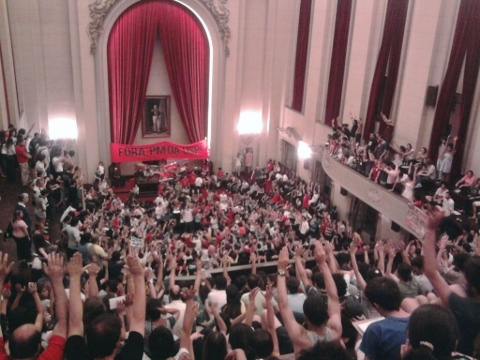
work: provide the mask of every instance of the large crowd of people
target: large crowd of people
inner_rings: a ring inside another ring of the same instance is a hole
[[[445,237],[442,221],[446,214],[431,206],[425,238],[404,243],[381,239],[363,241],[361,229],[353,229],[343,220],[317,184],[304,181],[271,159],[266,165],[238,173],[242,166],[241,159],[235,163],[236,173],[214,172],[210,163],[196,167],[187,163],[163,165],[157,175],[147,168],[138,176],[159,176],[158,195],[152,202],[144,202],[134,186],[127,201],[122,201],[106,179],[103,164],[99,164],[93,185],[84,184],[84,176],[68,150],[45,141],[41,135],[35,135],[26,149],[34,142],[30,156],[44,165],[17,172],[28,184],[33,173],[31,188],[21,194],[13,212],[11,237],[16,241],[19,264],[14,267],[7,254],[0,254],[1,323],[0,358],[23,359],[230,359],[247,360],[286,357],[305,359],[453,359],[453,350],[474,357],[480,356],[480,239],[477,231],[465,232],[453,240]],[[346,140],[334,134],[329,141],[329,152],[351,164],[347,140],[358,137],[356,132]],[[383,153],[372,163],[388,175],[387,183],[394,185],[397,178],[387,172],[388,163]],[[61,224],[61,237],[50,237],[54,221]],[[250,265],[247,275],[235,271],[238,265]],[[31,201],[35,202],[34,220],[27,209]],[[370,155],[381,143],[368,145]],[[365,329],[361,327],[367,320],[373,322]]]

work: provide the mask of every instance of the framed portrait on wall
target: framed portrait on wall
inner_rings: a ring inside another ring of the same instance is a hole
[[[156,138],[169,137],[171,128],[170,116],[171,112],[171,101],[170,96],[147,96],[145,100],[144,115],[142,126],[142,138]]]

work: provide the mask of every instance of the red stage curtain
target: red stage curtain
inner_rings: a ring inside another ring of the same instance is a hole
[[[452,175],[457,175],[461,169],[466,134],[479,70],[480,58],[480,2],[476,0],[461,0],[455,33],[448,65],[437,104],[430,142],[429,149],[429,155],[431,159],[436,159],[438,155],[439,142],[450,119],[452,107],[458,82],[464,61],[465,61],[464,78],[462,93],[462,103],[460,113],[460,123],[458,136],[457,149],[452,166]]]
[[[157,32],[159,31],[173,96],[190,141],[195,142],[204,140],[206,135],[208,108],[208,87],[209,45],[202,26],[196,17],[187,9],[181,5],[170,0],[145,0],[129,8],[118,18],[111,31],[107,50],[108,54],[111,124],[111,139],[113,143],[132,144],[144,114],[144,104]]]
[[[346,58],[352,5],[352,0],[339,0],[337,6],[337,10],[335,28],[330,69],[329,80],[326,105],[325,118],[324,120],[327,125],[332,126],[332,119],[339,117],[342,96]]]
[[[379,117],[380,110],[389,118],[393,103],[398,75],[402,46],[407,14],[408,10],[409,0],[389,0],[385,20],[382,42],[372,83],[364,130],[364,139],[368,139],[370,133],[374,131],[375,122]],[[384,91],[382,85],[388,69],[388,76],[386,81]],[[380,132],[384,129],[383,121],[380,126]]]
[[[196,17],[179,4],[168,1],[162,1],[162,10],[159,14],[159,21],[158,26],[162,46],[164,51],[167,70],[174,98],[183,124],[191,142],[205,140],[206,134],[208,103],[208,83],[209,45],[202,26]]]
[[[133,143],[137,131],[143,117],[145,96],[148,83],[157,29],[156,25],[158,20],[152,7],[153,3],[149,1],[132,6],[119,17],[111,30],[107,47],[108,61],[111,125],[111,141],[115,143],[128,144]]]
[[[296,54],[295,63],[294,74],[293,95],[291,109],[301,112],[303,111],[303,106],[305,87],[306,70],[307,64],[308,50],[311,18],[312,0],[301,0],[297,38]]]

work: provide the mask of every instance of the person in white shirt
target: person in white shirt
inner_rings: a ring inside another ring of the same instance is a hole
[[[454,209],[455,204],[453,199],[451,197],[449,192],[446,192],[444,196],[442,207],[442,210],[447,216],[451,214],[451,213]]]
[[[212,304],[217,304],[217,309],[221,309],[227,302],[226,288],[227,284],[227,279],[222,275],[221,275],[214,278],[215,282],[215,288],[211,290],[211,291],[208,295],[207,301],[209,306],[214,305]]]

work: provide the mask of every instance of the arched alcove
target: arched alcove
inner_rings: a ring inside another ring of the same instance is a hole
[[[226,48],[222,40],[215,17],[206,5],[194,0],[175,0],[175,2],[185,7],[185,11],[190,11],[198,18],[202,25],[208,38],[210,49],[209,78],[208,124],[207,135],[211,156],[214,160],[222,152],[217,146],[219,134],[218,129],[218,122],[222,117],[225,84],[224,80],[226,52]],[[95,82],[97,105],[97,113],[99,144],[99,150],[101,158],[110,159],[109,141],[111,132],[110,123],[109,89],[107,59],[107,46],[110,32],[115,22],[121,14],[133,5],[139,2],[139,0],[125,0],[113,5],[104,19],[102,33],[97,39],[94,63],[95,69]]]

